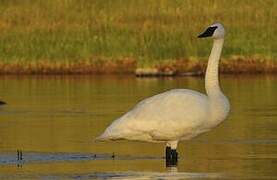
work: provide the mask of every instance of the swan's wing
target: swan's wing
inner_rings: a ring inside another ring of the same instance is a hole
[[[112,123],[106,130],[102,136],[101,134],[102,139],[124,139],[148,141],[161,141],[184,136],[191,134],[197,128],[201,126],[207,116],[208,110],[208,105],[207,96],[195,91],[183,89],[175,89],[151,97],[144,100],[137,104],[134,108]]]

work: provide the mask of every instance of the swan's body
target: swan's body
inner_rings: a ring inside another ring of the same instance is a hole
[[[134,108],[112,123],[101,137],[107,139],[115,140],[118,139],[122,139],[153,142],[165,142],[184,139],[188,139],[198,134],[194,129],[205,124],[205,118],[209,116],[208,107],[209,105],[207,96],[198,92],[186,89],[175,89],[151,97],[144,100],[137,104]]]
[[[145,99],[139,103],[131,110],[113,122],[105,131],[102,135],[97,138],[99,140],[122,140],[120,139],[130,140],[152,142],[164,142],[173,149],[176,149],[178,141],[190,139],[204,132],[211,130],[225,119],[229,111],[229,104],[228,100],[221,91],[218,80],[218,66],[221,52],[224,40],[224,27],[218,23],[209,27],[200,37],[205,37],[210,34],[214,38],[214,42],[210,57],[209,58],[205,79],[205,86],[207,95],[188,89],[174,89]]]

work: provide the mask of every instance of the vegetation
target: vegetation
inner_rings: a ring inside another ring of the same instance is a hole
[[[260,62],[270,61],[270,67],[275,67],[274,63],[277,58],[277,22],[277,1],[273,0],[152,0],[96,0],[92,1],[78,0],[0,0],[0,73],[28,72],[32,73],[47,72],[62,72],[81,73],[100,72],[102,67],[107,68],[102,72],[116,72],[117,67],[125,72],[133,71],[137,67],[161,67],[168,63],[170,67],[174,64],[188,60],[202,63],[206,61],[211,47],[211,41],[200,41],[195,37],[208,25],[216,21],[222,22],[228,31],[223,56],[228,65],[228,60],[237,59],[250,61],[254,59]],[[110,64],[113,70],[109,71]]]

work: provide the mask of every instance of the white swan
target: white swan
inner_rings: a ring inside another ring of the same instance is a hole
[[[205,79],[205,87],[207,95],[188,89],[174,89],[145,99],[140,102],[131,110],[116,120],[107,128],[103,134],[96,138],[96,140],[129,140],[161,143],[166,142],[166,160],[170,162],[171,161],[177,162],[177,154],[176,150],[178,142],[182,140],[188,140],[202,133],[209,131],[223,121],[227,117],[229,110],[229,102],[220,89],[218,77],[218,67],[221,53],[224,41],[225,30],[222,24],[217,23],[208,27],[203,33],[198,36],[199,38],[206,37],[212,37],[214,42],[209,59]]]

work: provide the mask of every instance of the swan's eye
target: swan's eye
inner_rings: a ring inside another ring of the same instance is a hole
[[[198,36],[198,38],[208,37],[212,36],[214,32],[218,27],[216,26],[210,26],[212,27],[208,27],[203,33]]]

